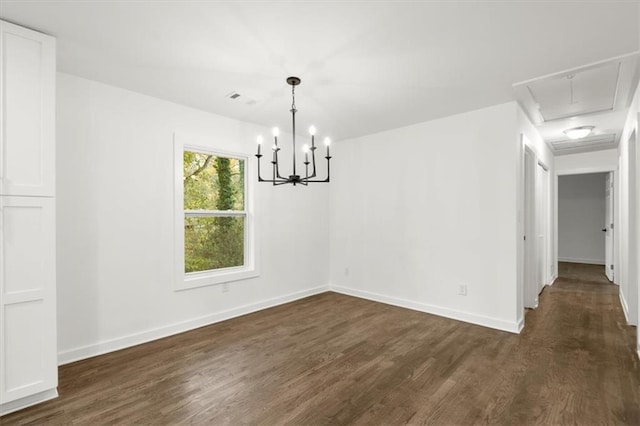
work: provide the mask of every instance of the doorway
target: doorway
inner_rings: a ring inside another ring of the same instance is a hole
[[[555,264],[550,260],[553,252],[552,242],[551,221],[552,191],[549,167],[541,161],[526,142],[527,138],[523,137],[524,153],[523,160],[524,180],[523,226],[524,230],[523,243],[523,307],[533,309],[537,308],[539,301],[539,295],[547,284],[551,283]]]
[[[609,271],[614,270],[613,253],[613,173],[610,171],[589,173],[558,175],[557,200],[557,209],[558,261],[572,264],[593,265],[592,270],[599,270],[602,276],[610,277]]]

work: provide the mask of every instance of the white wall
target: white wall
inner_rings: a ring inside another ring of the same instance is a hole
[[[635,220],[637,233],[636,237],[636,244],[638,248],[637,258],[633,260],[638,266],[638,272],[639,288],[640,286],[640,185],[636,185],[636,190],[636,216]],[[636,90],[635,98],[636,102],[634,105],[636,109],[632,109],[632,114],[636,114],[636,122],[640,121],[638,118],[640,115],[640,104],[638,103],[638,99],[640,88]],[[635,162],[637,171],[640,175],[640,147],[636,151],[636,157]],[[640,358],[640,332],[636,329],[637,343],[637,353]],[[637,305],[640,308],[640,289],[638,292]],[[640,8],[638,8],[638,20],[640,23]],[[640,42],[640,30],[637,35]],[[640,318],[638,318],[639,322],[640,324]],[[637,128],[637,122],[636,123]]]
[[[619,227],[617,234],[619,255],[616,259],[616,280],[620,285],[620,299],[629,324],[638,325],[638,310],[640,296],[638,290],[639,264],[638,259],[640,243],[638,236],[637,229],[640,225],[638,221],[637,208],[638,193],[640,189],[637,183],[637,172],[640,167],[636,154],[630,144],[630,139],[634,141],[637,149],[638,114],[640,110],[640,90],[636,90],[624,129],[621,136],[618,151],[618,171],[619,178],[616,186],[618,214],[616,216]],[[632,138],[634,131],[636,136]]]
[[[514,102],[336,143],[335,148],[335,184],[331,189],[331,276],[331,285],[337,291],[511,331],[519,331],[517,300],[517,200],[518,146],[516,125],[517,107]],[[458,295],[459,285],[467,285],[467,296]]]
[[[583,153],[566,155],[559,156],[555,158],[555,167],[557,174],[561,175],[566,174],[570,174],[589,173],[602,171],[615,170],[618,164],[618,153],[617,149],[606,150]]]
[[[605,226],[606,198],[606,173],[584,174],[559,176],[558,183],[558,260],[562,261],[605,265],[605,234],[602,230]]]
[[[65,74],[58,74],[57,101],[57,236],[59,356],[61,362],[82,358],[195,327],[326,289],[328,281],[328,186],[300,187],[276,187],[255,183],[255,202],[261,273],[258,278],[230,283],[226,293],[221,285],[174,292],[173,231],[174,200],[173,187],[173,133],[180,131],[210,136],[211,148],[253,154],[257,133],[269,134],[266,129]],[[249,167],[256,167],[252,157]]]

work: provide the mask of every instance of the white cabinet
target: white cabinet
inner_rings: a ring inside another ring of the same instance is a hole
[[[2,379],[0,386],[0,400],[4,403],[54,388],[57,384],[55,309],[55,217],[55,205],[52,197],[0,197],[0,287],[2,291],[2,303],[0,307],[2,330],[0,375]]]
[[[0,25],[0,81],[2,96],[0,107],[0,133],[2,137],[0,149],[0,195],[54,196],[55,183],[54,175],[55,159],[55,38],[2,21]]]
[[[54,197],[55,149],[55,106],[54,101],[55,79],[55,40],[51,37],[0,20],[0,357],[0,415],[49,399],[57,395],[56,289],[55,268],[55,201]]]

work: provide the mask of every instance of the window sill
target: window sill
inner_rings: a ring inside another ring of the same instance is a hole
[[[220,284],[252,278],[259,276],[259,271],[255,268],[240,267],[236,268],[228,268],[217,271],[208,271],[189,273],[184,274],[182,281],[177,282],[176,291],[186,290],[196,288]]]

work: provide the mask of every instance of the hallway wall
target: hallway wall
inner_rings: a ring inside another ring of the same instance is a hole
[[[586,174],[559,176],[558,183],[558,261],[597,264],[605,264],[605,234],[602,229],[605,225],[605,185],[606,173]]]
[[[617,168],[618,160],[618,153],[617,149],[606,150],[557,156],[555,159],[555,169],[558,174],[564,174],[569,171],[571,174],[584,173],[591,173],[596,171],[613,170]]]
[[[640,90],[636,89],[624,129],[621,136],[618,151],[618,172],[619,177],[616,187],[618,197],[616,218],[618,226],[618,239],[617,248],[619,253],[618,262],[619,267],[616,267],[616,280],[620,285],[620,298],[628,323],[634,325],[638,325],[638,307],[640,303],[640,294],[638,290],[640,273],[639,269],[640,245],[638,207],[640,200],[640,187],[637,183],[638,170],[640,170],[640,162],[638,155],[638,114],[640,110]],[[640,340],[637,346],[640,350]]]

